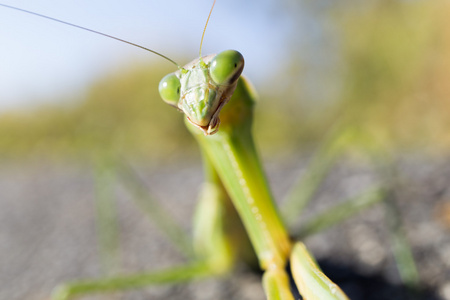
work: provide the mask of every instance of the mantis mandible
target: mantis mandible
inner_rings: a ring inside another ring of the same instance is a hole
[[[52,296],[54,300],[62,300],[89,293],[141,287],[145,285],[189,280],[228,272],[239,257],[239,247],[245,247],[242,252],[253,252],[242,237],[242,228],[235,224],[236,216],[240,218],[256,255],[259,266],[263,272],[263,286],[268,299],[294,299],[291,288],[297,289],[305,299],[348,299],[338,286],[329,280],[321,271],[303,243],[291,241],[274,201],[261,165],[251,132],[252,126],[253,108],[257,94],[247,79],[241,75],[244,67],[244,57],[236,50],[226,50],[217,54],[201,56],[201,47],[199,58],[182,67],[158,52],[124,40],[73,24],[20,9],[19,10],[109,37],[147,50],[168,60],[177,66],[177,71],[164,77],[159,85],[160,95],[164,101],[180,110],[185,116],[186,126],[198,142],[202,153],[205,172],[205,181],[200,198],[194,223],[194,241],[195,259],[190,263],[173,269],[151,273],[69,283],[56,289]],[[201,45],[205,32],[214,4],[213,4],[203,32]],[[293,278],[296,287],[290,287],[289,277]],[[18,9],[7,5],[0,4],[5,7]],[[288,265],[292,273],[286,271]]]

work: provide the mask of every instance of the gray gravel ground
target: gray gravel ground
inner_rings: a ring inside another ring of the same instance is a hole
[[[98,276],[102,272],[96,239],[94,201],[94,184],[92,168],[84,165],[38,162],[23,163],[3,163],[0,169],[0,300],[46,300],[55,285],[72,279]],[[308,238],[306,242],[330,276],[335,278],[355,299],[450,299],[450,160],[412,157],[398,162],[397,167],[401,179],[395,189],[395,194],[419,270],[420,277],[427,292],[418,296],[410,295],[401,287],[388,240],[388,231],[383,206],[377,205],[329,230]],[[168,267],[182,263],[183,259],[164,236],[136,207],[127,192],[119,187],[116,191],[120,213],[121,247],[121,270],[127,272]],[[90,299],[264,299],[259,275],[250,272],[244,267],[238,267],[236,272],[223,278],[205,280],[183,285],[152,287],[137,291],[82,298]],[[201,167],[196,163],[167,166],[150,166],[140,163],[135,166],[152,192],[187,230],[190,226],[190,220],[199,186],[202,180]],[[335,166],[308,208],[306,217],[326,209],[330,204],[356,194],[380,179],[364,164],[343,162]],[[291,158],[270,163],[267,167],[276,198],[281,199],[298,174],[304,172],[305,160]]]

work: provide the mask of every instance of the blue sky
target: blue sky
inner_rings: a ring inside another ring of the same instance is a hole
[[[127,64],[142,61],[154,61],[160,58],[137,48],[81,30],[8,9],[0,6],[0,112],[10,108],[32,106],[45,99],[53,98],[59,94],[64,95],[72,91],[82,91],[88,87],[91,82],[103,74],[120,69]],[[84,0],[62,1],[40,0],[27,1],[23,0],[5,0],[1,2],[53,17],[116,36],[158,51],[183,64],[187,61],[178,61],[182,57],[197,57],[201,35],[212,1],[208,0],[193,0],[189,1],[171,0],[136,0],[126,1]],[[290,33],[288,18],[270,16],[274,1],[244,1],[218,0],[207,30],[203,47],[203,54],[215,53],[227,49],[235,49],[242,52],[246,60],[246,68],[244,72],[256,82],[263,77],[265,73],[280,67],[280,60],[285,57],[286,43]],[[174,68],[168,63],[168,73]]]

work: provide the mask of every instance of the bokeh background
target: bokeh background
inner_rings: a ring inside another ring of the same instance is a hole
[[[417,250],[416,256],[441,256],[436,260],[427,261],[430,269],[422,275],[426,286],[445,299],[450,299],[448,253],[450,249],[448,238],[450,207],[449,175],[450,127],[450,3],[444,0],[297,1],[293,0],[219,1],[212,14],[203,45],[204,55],[234,48],[244,55],[246,63],[244,73],[254,84],[260,97],[256,112],[255,135],[264,160],[271,164],[282,163],[272,174],[288,174],[291,178],[271,179],[280,185],[275,193],[282,196],[289,187],[282,185],[294,181],[297,167],[302,170],[309,158],[325,141],[338,140],[347,165],[368,171],[352,173],[356,178],[375,173],[374,161],[401,171],[404,186],[419,185],[426,196],[411,198],[407,192],[400,198],[423,206],[424,236],[435,236],[424,244],[443,248],[430,254]],[[6,289],[1,299],[42,299],[50,286],[67,279],[97,274],[95,250],[79,250],[92,256],[92,262],[85,262],[82,254],[71,259],[88,265],[87,271],[65,273],[56,271],[31,288],[26,270],[26,262],[39,259],[22,250],[30,245],[15,238],[48,217],[45,212],[61,215],[54,207],[67,202],[67,212],[87,213],[95,229],[95,214],[87,212],[95,193],[93,170],[104,157],[120,157],[140,167],[150,186],[166,183],[171,191],[171,178],[193,178],[192,201],[201,180],[198,150],[184,127],[181,114],[162,102],[157,93],[159,79],[176,69],[170,63],[150,53],[110,39],[33,16],[0,7],[0,158],[1,235],[2,253],[17,253],[13,265],[10,256],[1,253],[4,270],[16,267],[15,271],[3,273],[4,282],[23,281],[21,294],[18,288]],[[137,43],[167,55],[182,65],[197,57],[202,31],[212,2],[203,0],[183,1],[57,1],[37,0],[33,1],[5,1],[5,3],[74,23]],[[45,253],[58,238],[42,246],[42,237],[47,231],[43,229],[31,241]],[[84,205],[69,207],[78,197],[86,200]],[[41,228],[64,227],[66,223],[49,223]],[[406,213],[409,224],[417,223],[414,213]],[[42,215],[37,214],[31,207],[42,207]],[[389,280],[399,284],[398,275],[392,275]],[[409,208],[408,202],[401,202],[404,212]],[[161,198],[172,198],[165,191]],[[74,217],[72,227],[81,220]],[[90,238],[80,238],[85,244]]]
[[[359,131],[356,144],[378,143],[381,149],[415,151],[444,151],[449,147],[448,122],[448,93],[449,51],[445,1],[367,1],[363,3],[321,1],[312,3],[307,1],[250,1],[243,3],[231,1],[218,3],[207,31],[203,53],[214,53],[226,49],[239,49],[246,59],[245,74],[251,79],[261,96],[255,133],[263,145],[284,149],[317,142],[333,122],[344,120]],[[1,8],[2,28],[0,106],[2,113],[2,151],[6,155],[27,155],[40,151],[51,155],[87,152],[106,146],[147,156],[167,155],[168,148],[176,154],[179,143],[189,143],[179,117],[161,103],[156,91],[160,77],[174,69],[170,63],[140,49],[80,30],[21,13]],[[209,8],[207,1],[120,4],[97,1],[57,3],[41,1],[31,3],[16,1],[12,4],[124,38],[156,50],[183,64],[197,56],[201,34]]]

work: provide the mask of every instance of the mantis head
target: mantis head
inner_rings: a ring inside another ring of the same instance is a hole
[[[237,82],[244,68],[244,58],[238,51],[232,50],[227,50],[220,53],[202,57],[191,62],[179,70],[164,77],[159,84],[159,91],[162,98],[165,102],[181,110],[186,116],[188,121],[203,131],[205,135],[210,135],[217,132],[220,122],[219,115],[221,110],[231,97],[236,87]]]

